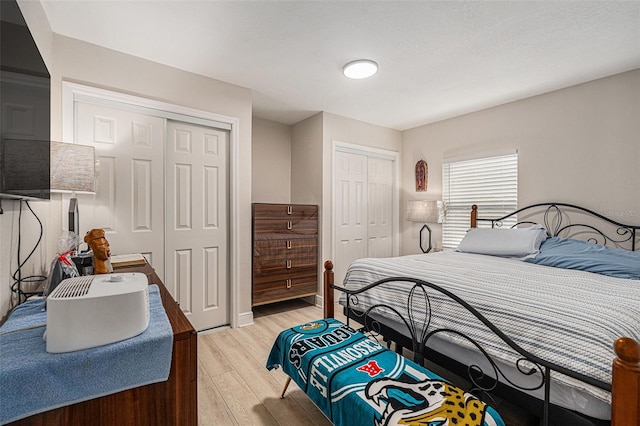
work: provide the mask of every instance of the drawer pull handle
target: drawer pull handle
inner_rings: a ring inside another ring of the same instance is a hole
[[[286,262],[286,267],[287,269],[291,269],[292,265],[291,261],[289,258]]]
[[[290,215],[292,214],[292,206],[289,205],[287,208],[287,214]]]
[[[287,279],[286,282],[286,288],[289,289],[291,288],[291,279]]]
[[[287,249],[291,249],[292,248],[292,244],[290,240],[288,240],[286,246]]]
[[[289,221],[287,223],[287,229],[290,230],[292,229],[292,223],[293,222]]]

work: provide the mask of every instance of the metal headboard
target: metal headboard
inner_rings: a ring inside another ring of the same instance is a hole
[[[472,205],[471,220],[471,227],[476,227],[479,222],[490,223],[492,228],[502,227],[506,219],[516,216],[518,222],[510,227],[529,224],[533,225],[538,224],[545,227],[549,236],[556,236],[583,239],[594,243],[606,245],[609,243],[614,246],[634,251],[638,249],[637,241],[640,234],[640,225],[631,225],[622,223],[586,208],[571,204],[550,202],[552,203],[540,203],[527,206],[501,217],[495,218],[478,218],[478,205]],[[532,220],[534,216],[542,220]]]

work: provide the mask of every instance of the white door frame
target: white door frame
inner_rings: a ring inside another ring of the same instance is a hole
[[[105,106],[118,107],[181,121],[226,129],[230,130],[229,141],[229,246],[229,282],[230,324],[233,329],[240,325],[238,280],[240,267],[239,262],[240,255],[239,232],[239,175],[240,171],[239,156],[239,118],[232,117],[135,96],[65,81],[62,81],[62,137],[64,142],[75,143],[74,136],[74,102],[79,101],[97,103]]]
[[[330,258],[335,260],[336,246],[336,220],[335,209],[336,203],[335,196],[336,192],[335,183],[335,175],[336,153],[337,151],[362,155],[379,158],[388,159],[394,161],[393,204],[392,209],[393,213],[392,226],[393,243],[392,246],[392,256],[399,256],[399,195],[400,189],[399,156],[399,152],[389,150],[333,140],[332,145],[331,176],[331,198],[332,202],[331,215],[331,249]]]

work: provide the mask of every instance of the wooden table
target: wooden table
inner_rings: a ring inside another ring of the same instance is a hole
[[[146,275],[150,284],[158,284],[162,302],[173,330],[173,348],[170,375],[167,381],[143,386],[52,410],[10,423],[14,426],[22,425],[45,426],[59,425],[126,426],[156,425],[197,426],[198,421],[197,398],[197,333],[150,265],[140,266],[117,268],[116,272],[140,272]]]

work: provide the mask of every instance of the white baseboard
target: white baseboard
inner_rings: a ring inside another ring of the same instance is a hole
[[[253,311],[243,313],[239,314],[237,320],[238,318],[237,326],[240,327],[248,326],[254,324]]]
[[[321,308],[323,308],[323,297],[317,294],[315,296],[315,305]]]

